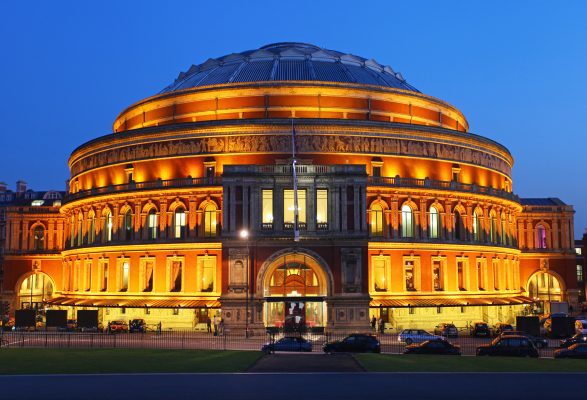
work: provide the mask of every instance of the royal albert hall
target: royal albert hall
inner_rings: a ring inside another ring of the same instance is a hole
[[[522,199],[513,192],[512,174],[513,156],[502,144],[469,132],[467,119],[454,105],[416,90],[395,70],[370,59],[301,43],[277,43],[193,65],[159,93],[129,106],[114,119],[113,132],[83,144],[71,153],[69,186],[60,206],[19,225],[22,232],[30,234],[28,255],[5,253],[5,288],[14,289],[13,308],[19,308],[30,292],[41,290],[42,306],[71,310],[98,309],[101,321],[138,318],[170,328],[200,329],[208,318],[220,315],[229,329],[259,331],[271,327],[312,327],[336,330],[366,329],[372,316],[384,319],[386,329],[429,328],[443,321],[463,326],[475,321],[512,322],[515,317],[556,302],[578,303],[573,236],[573,209],[556,198]],[[34,225],[43,225],[42,251],[37,251],[39,230]]]

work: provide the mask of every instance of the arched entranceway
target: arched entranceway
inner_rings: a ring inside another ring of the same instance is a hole
[[[550,302],[560,302],[564,300],[564,288],[562,279],[556,274],[551,271],[538,271],[529,278],[527,288],[528,294],[536,303],[541,304],[539,307],[542,312],[550,312]]]
[[[17,285],[16,291],[18,295],[17,298],[17,308],[24,309],[43,309],[44,304],[53,296],[54,288],[54,284],[51,278],[47,274],[40,272],[36,273],[30,273],[22,278]]]
[[[326,298],[329,294],[332,282],[332,278],[329,270],[325,263],[317,255],[298,251],[287,251],[276,254],[267,261],[261,270],[260,289],[265,301],[263,318],[265,326],[281,328],[287,331],[303,330],[309,328],[324,327],[326,323]]]

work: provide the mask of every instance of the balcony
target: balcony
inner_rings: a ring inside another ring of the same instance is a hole
[[[221,177],[215,176],[214,177],[184,178],[165,180],[157,179],[159,180],[140,182],[131,182],[124,184],[106,186],[84,190],[74,193],[69,193],[65,195],[63,204],[76,200],[92,196],[114,193],[160,189],[215,186],[221,186]]]
[[[476,184],[466,184],[453,181],[444,181],[428,179],[406,178],[397,177],[368,177],[368,186],[378,186],[395,187],[416,188],[431,189],[466,192],[497,197],[513,201],[520,203],[520,198],[513,193],[503,190],[485,186],[480,186]]]

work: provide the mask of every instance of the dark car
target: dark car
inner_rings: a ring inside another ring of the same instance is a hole
[[[334,341],[325,343],[322,350],[326,353],[341,352],[356,352],[379,353],[381,352],[379,339],[378,341],[375,336],[366,334],[352,334],[340,341]]]
[[[587,343],[587,334],[579,333],[578,333],[573,336],[565,339],[560,340],[560,347],[567,348],[575,344],[582,343]]]
[[[266,353],[278,351],[287,351],[312,352],[312,343],[309,341],[301,337],[284,337],[272,343],[267,343],[263,345],[261,350]]]
[[[67,319],[66,326],[66,330],[70,332],[73,331],[75,331],[77,327],[77,321],[74,319]]]
[[[134,319],[130,321],[129,326],[129,332],[131,333],[135,332],[144,333],[146,330],[146,326],[147,328],[146,322],[142,319]]]
[[[455,325],[451,323],[441,323],[435,327],[434,334],[446,337],[450,337],[454,338],[458,337],[458,331]]]
[[[473,325],[473,326],[470,331],[471,336],[478,337],[490,337],[491,335],[491,331],[488,324],[484,322],[478,322]]]
[[[534,345],[539,349],[545,348],[548,347],[548,342],[545,338],[536,337],[525,332],[519,331],[505,331],[499,336],[503,337],[512,336],[524,336],[531,340]]]
[[[443,355],[461,355],[460,346],[454,345],[449,342],[445,340],[430,340],[419,344],[413,344],[406,347],[403,354],[420,354]]]
[[[503,323],[496,323],[493,329],[494,335],[497,336],[501,335],[504,331],[512,331],[514,330],[512,325],[511,324]]]
[[[554,358],[582,358],[587,359],[587,343],[583,344],[575,344],[566,349],[559,349],[554,352]]]
[[[491,344],[477,347],[476,354],[478,356],[501,356],[524,357],[538,357],[539,353],[531,340],[524,336],[517,335],[519,336],[509,336],[499,337],[493,340]]]

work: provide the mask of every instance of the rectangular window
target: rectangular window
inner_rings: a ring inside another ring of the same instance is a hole
[[[152,292],[153,290],[154,269],[155,263],[155,258],[146,258],[141,260],[140,271],[140,278],[141,286],[140,290],[144,292]]]
[[[465,283],[465,279],[464,262],[458,260],[457,265],[457,273],[458,285],[458,289],[462,291],[466,290]]]
[[[433,287],[435,291],[440,291],[444,290],[443,282],[444,276],[442,268],[442,265],[440,260],[434,260],[433,259],[432,264]]]
[[[174,237],[177,238],[183,238],[184,236],[185,229],[186,225],[186,214],[183,210],[175,213],[174,218]]]
[[[84,264],[84,283],[83,288],[86,292],[91,290],[91,280],[92,264],[92,260],[86,260]]]
[[[483,264],[482,260],[477,260],[476,266],[477,270],[477,272],[478,290],[485,290],[486,286],[485,281],[485,277]]]
[[[499,271],[498,260],[493,260],[492,263],[494,289],[497,290],[499,289]]]
[[[381,166],[373,166],[372,169],[372,176],[375,177],[381,177]]]
[[[291,224],[292,228],[294,223],[294,190],[284,190],[284,224]],[[306,189],[297,189],[298,201],[298,223],[306,223]]]
[[[404,266],[405,289],[407,291],[416,291],[415,280],[415,272],[414,261],[405,261]]]
[[[213,292],[215,284],[216,258],[215,256],[198,256],[197,259],[197,291],[202,292]]]
[[[582,265],[576,265],[576,269],[577,281],[579,282],[583,282],[584,280],[583,269]]]
[[[100,275],[100,291],[105,291],[107,290],[108,282],[108,260],[100,260],[100,265],[99,269]]]
[[[158,223],[158,217],[156,213],[157,212],[150,212],[148,215],[148,238],[151,239],[156,239],[157,237]]]
[[[173,292],[180,292],[182,289],[182,285],[183,261],[179,260],[169,259],[167,267],[168,269],[168,291]]]
[[[272,228],[273,220],[273,189],[263,189],[262,192],[262,220],[263,228],[270,229]]]
[[[316,217],[317,229],[327,229],[328,225],[328,190],[324,189],[316,189]]]
[[[128,291],[129,271],[129,264],[130,264],[128,260],[121,260],[119,265],[118,268],[118,277],[119,291],[124,292]]]
[[[387,291],[386,268],[386,263],[384,258],[380,257],[372,257],[373,267],[373,272],[374,290],[377,292],[383,292]]]

